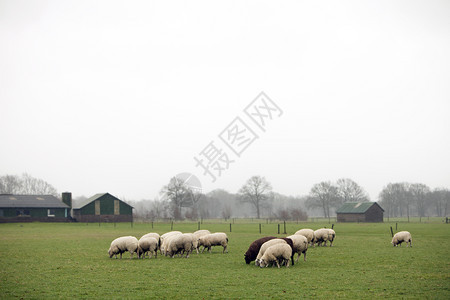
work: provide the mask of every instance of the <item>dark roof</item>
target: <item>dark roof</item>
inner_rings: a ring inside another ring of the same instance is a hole
[[[132,207],[132,206],[127,203],[108,193],[98,193],[82,202],[73,206],[73,209],[80,209],[85,206],[98,199],[104,196],[109,194],[112,197]]]
[[[377,205],[383,212],[384,210],[375,202],[351,202],[347,203],[344,203],[340,208],[336,210],[336,213],[365,213],[368,209],[374,205]]]
[[[3,208],[71,208],[53,195],[22,195],[4,194],[0,194],[0,207]]]

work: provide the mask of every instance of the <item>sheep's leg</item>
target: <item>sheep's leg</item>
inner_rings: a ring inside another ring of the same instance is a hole
[[[286,262],[286,267],[289,268],[289,259],[285,260]]]
[[[276,263],[278,267],[279,269],[280,267],[280,263],[279,265],[278,259],[276,259]]]
[[[303,252],[304,256],[304,261],[306,261],[306,251]]]

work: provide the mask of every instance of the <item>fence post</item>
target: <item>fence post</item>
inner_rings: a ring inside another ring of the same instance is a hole
[[[334,225],[333,223],[331,229],[334,229]]]
[[[230,224],[230,232],[232,232],[232,224],[230,222],[229,226]]]
[[[154,222],[152,220],[152,230],[154,227]]]
[[[278,234],[280,234],[280,224],[278,224]]]
[[[284,221],[284,234],[286,234],[286,221]]]
[[[198,222],[198,230],[200,230],[200,222]]]
[[[392,226],[390,226],[391,234],[392,238],[394,234],[393,235],[393,231]]]
[[[171,223],[171,232],[173,229],[173,220]]]
[[[397,226],[398,224],[396,222],[396,233],[398,231]]]
[[[259,225],[259,232],[261,235],[261,222]]]

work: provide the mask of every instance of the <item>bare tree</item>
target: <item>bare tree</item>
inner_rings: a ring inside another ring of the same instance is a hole
[[[306,205],[311,208],[319,207],[323,209],[324,217],[329,218],[330,216],[330,208],[335,207],[338,201],[338,188],[328,181],[329,182],[322,182],[314,185],[311,190],[307,202],[306,200]]]
[[[448,189],[442,188],[436,188],[430,195],[431,201],[434,206],[436,216],[442,217],[443,216],[447,216],[447,213],[450,202],[450,192]]]
[[[246,183],[238,192],[239,196],[241,202],[245,203],[249,203],[253,206],[256,211],[257,218],[260,218],[261,207],[272,199],[273,199],[272,191],[272,187],[270,183],[263,177],[259,176],[252,176]]]
[[[338,195],[340,204],[347,202],[366,202],[371,201],[369,197],[362,187],[360,187],[357,183],[350,179],[346,178],[342,178],[337,181]]]
[[[414,184],[411,184],[409,190],[414,202],[415,202],[417,210],[419,217],[424,217],[426,213],[426,201],[429,199],[430,191],[429,187],[424,184],[418,183]]]
[[[177,177],[170,178],[169,185],[164,186],[161,192],[170,202],[172,207],[172,216],[176,219],[182,219],[181,210],[182,207],[192,207],[192,201],[191,192],[188,187],[183,180],[178,179]]]
[[[36,195],[40,194],[45,195],[51,195],[58,196],[57,190],[50,184],[45,181],[41,179],[35,178],[25,173],[21,177],[13,175],[7,175],[0,177],[0,193],[9,194],[23,194],[28,195],[32,194]]]

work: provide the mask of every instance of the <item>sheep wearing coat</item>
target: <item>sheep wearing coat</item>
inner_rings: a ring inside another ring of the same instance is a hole
[[[199,254],[199,250],[198,241],[199,238],[204,235],[210,234],[212,233],[208,230],[198,230],[193,233],[194,237],[194,241],[193,244],[195,251],[196,249],[197,254]]]
[[[138,256],[140,258],[142,254],[142,258],[145,258],[146,253],[150,254],[149,255],[149,259],[151,258],[154,253],[156,259],[157,255],[158,243],[158,241],[156,238],[148,236],[144,236],[139,239],[138,244],[139,245]]]
[[[163,256],[165,254],[166,240],[170,237],[176,235],[182,234],[182,232],[178,231],[170,231],[172,232],[168,232],[162,235],[161,234],[160,241],[160,252]]]
[[[294,236],[295,235],[301,235],[305,236],[310,244],[311,245],[315,244],[314,243],[314,230],[310,229],[302,229],[295,232]]]
[[[298,235],[294,234],[296,235],[287,236],[293,241],[293,254],[294,256],[296,252],[298,255],[296,262],[297,261],[298,263],[299,258],[301,255],[302,252],[304,256],[304,261],[306,261],[306,252],[308,248],[308,241],[306,237],[302,235]]]
[[[409,246],[412,247],[412,238],[410,232],[406,231],[403,231],[396,233],[393,237],[391,242],[394,247],[395,247],[402,244],[404,242],[406,242],[407,248],[409,242]]]
[[[191,234],[178,234],[180,235],[175,235],[173,236],[167,241],[166,256],[169,256],[173,258],[175,254],[182,253],[186,253],[186,258],[188,258],[193,248],[193,235]]]
[[[210,253],[212,252],[211,247],[214,246],[222,246],[223,248],[223,253],[228,252],[227,250],[228,242],[228,238],[226,234],[221,232],[217,232],[219,233],[214,233],[201,236],[198,240],[198,247],[203,246],[203,248],[201,252],[202,254],[206,247]]]
[[[266,242],[272,239],[274,239],[277,237],[269,236],[268,237],[264,237],[256,240],[251,243],[247,251],[244,255],[244,259],[246,263],[246,264],[250,264],[251,261],[255,260],[257,256],[262,245]]]
[[[331,244],[334,239],[334,235],[333,237],[332,234],[329,230],[330,229],[323,228],[316,230],[314,233],[314,244],[316,244],[319,246],[324,245],[322,246],[326,246],[326,243],[329,239]]]
[[[266,250],[271,246],[272,246],[276,244],[286,244],[288,243],[284,240],[280,238],[274,238],[276,239],[272,239],[266,242],[261,246],[255,261],[255,265],[258,266],[260,265],[260,261]]]
[[[122,258],[122,254],[127,251],[131,253],[130,260],[133,256],[133,255],[135,251],[138,255],[138,247],[139,247],[137,238],[132,236],[126,236],[122,237],[119,237],[112,241],[110,247],[108,251],[109,256],[111,259],[114,255],[117,260],[117,255],[120,254],[120,259]]]
[[[265,252],[260,261],[260,266],[261,268],[266,267],[270,264],[276,263],[278,267],[279,269],[280,267],[280,261],[282,265],[285,264],[287,268],[288,266],[289,268],[289,258],[292,257],[292,248],[287,244],[275,244],[275,245],[268,247]]]

